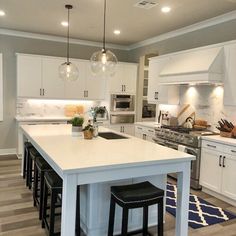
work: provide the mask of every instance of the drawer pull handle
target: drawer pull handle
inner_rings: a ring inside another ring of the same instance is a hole
[[[138,127],[138,129],[142,130],[142,128]]]
[[[216,146],[208,144],[206,145],[209,147],[216,148]]]
[[[222,166],[221,162],[222,158],[222,155],[220,155],[219,158],[219,166],[221,167]]]
[[[155,132],[152,130],[147,130],[150,132]]]
[[[231,150],[232,153],[236,153],[236,151],[235,150]]]
[[[223,158],[223,167],[227,167],[225,165],[225,155]]]

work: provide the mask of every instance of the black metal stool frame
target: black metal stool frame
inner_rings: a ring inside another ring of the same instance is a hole
[[[114,227],[115,213],[115,205],[116,203],[123,208],[122,219],[122,227],[121,236],[133,235],[139,233],[143,233],[144,236],[151,235],[148,231],[148,207],[152,205],[157,204],[158,208],[158,224],[157,226],[158,236],[163,236],[163,196],[158,197],[153,199],[141,201],[133,202],[135,201],[128,202],[124,202],[120,199],[119,199],[112,194],[111,193],[110,210],[109,217],[108,236],[113,236]],[[133,209],[135,208],[143,208],[143,229],[134,231],[128,233],[128,211],[129,209]]]

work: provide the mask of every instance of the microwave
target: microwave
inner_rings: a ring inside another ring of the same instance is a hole
[[[115,94],[111,94],[111,102],[110,111],[134,111],[135,99],[135,95],[127,95]]]

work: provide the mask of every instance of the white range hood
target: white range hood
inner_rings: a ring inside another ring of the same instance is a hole
[[[212,48],[197,50],[175,54],[170,56],[168,61],[161,71],[159,76],[160,84],[220,84],[223,82],[224,68],[224,59],[223,55],[224,51],[222,47],[215,47],[217,48]]]

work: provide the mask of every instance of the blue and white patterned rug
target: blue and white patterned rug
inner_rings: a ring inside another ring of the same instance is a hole
[[[219,223],[230,220],[236,218],[236,215],[222,209],[223,208],[217,207],[215,206],[195,195],[190,194],[189,209],[189,226],[195,229]],[[176,185],[174,185],[169,183],[167,184],[166,201],[166,210],[171,214],[174,216],[176,215],[176,203],[177,189]]]

